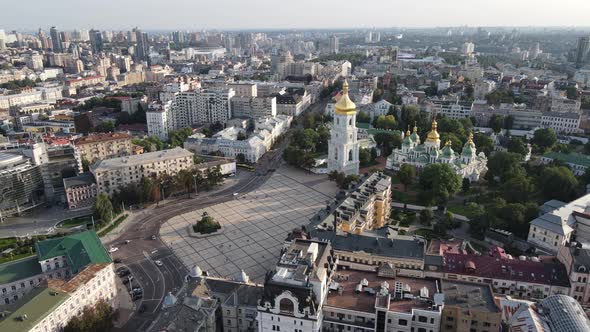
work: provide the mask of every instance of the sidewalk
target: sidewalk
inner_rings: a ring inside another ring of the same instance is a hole
[[[117,318],[114,323],[115,327],[119,328],[123,327],[132,316],[134,312],[135,306],[133,302],[129,293],[128,287],[122,283],[121,279],[117,277],[116,279],[117,287],[117,295],[114,301],[114,307],[118,308],[119,314]]]

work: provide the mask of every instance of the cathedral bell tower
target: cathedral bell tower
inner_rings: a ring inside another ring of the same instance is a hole
[[[348,84],[346,80],[343,85],[342,96],[335,105],[335,112],[331,132],[331,137],[329,143],[328,166],[328,171],[334,171],[343,172],[347,175],[359,175],[359,146],[357,138],[356,117],[356,106],[349,97],[348,92]]]

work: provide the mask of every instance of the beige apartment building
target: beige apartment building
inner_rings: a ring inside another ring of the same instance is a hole
[[[95,134],[79,138],[73,141],[79,161],[85,160],[92,164],[99,160],[128,156],[133,154],[133,150],[131,140],[131,136],[125,133],[103,133],[99,134]]]
[[[143,177],[157,177],[163,174],[176,175],[180,170],[189,169],[194,166],[193,155],[190,151],[177,147],[177,148],[153,152],[110,159],[102,160],[91,166],[90,170],[94,175],[98,188],[99,193],[104,192],[111,194],[121,186],[127,185],[140,182]]]

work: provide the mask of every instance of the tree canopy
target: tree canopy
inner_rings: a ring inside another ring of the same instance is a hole
[[[431,164],[426,166],[421,173],[419,182],[424,192],[429,193],[431,198],[439,205],[445,205],[450,198],[461,189],[461,182],[459,177],[448,164],[440,164]]]

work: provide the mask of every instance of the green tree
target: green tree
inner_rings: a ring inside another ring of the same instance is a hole
[[[109,197],[105,192],[101,192],[97,197],[94,206],[94,213],[97,219],[101,220],[106,223],[110,222],[112,217],[113,211],[113,207],[111,201]]]
[[[359,111],[356,116],[356,119],[357,123],[369,123],[371,122],[371,118],[369,114],[365,112],[361,111]]]
[[[420,181],[419,181],[423,191],[430,192],[436,203],[440,206],[444,206],[453,195],[459,191],[461,187],[461,183],[459,178],[452,168],[447,164],[437,164],[429,164],[424,168],[420,176]]]
[[[424,209],[420,211],[419,219],[421,224],[428,225],[429,225],[433,217],[433,213],[431,209],[427,207],[427,208]]]
[[[468,193],[470,189],[470,180],[467,178],[463,178],[462,181],[462,192],[464,193]]]
[[[97,332],[110,331],[113,327],[113,320],[115,317],[115,313],[110,305],[105,301],[101,299],[93,306],[87,306],[83,308],[82,315],[74,316],[67,324],[64,328],[64,332]]]
[[[408,186],[412,184],[414,182],[416,175],[416,171],[414,167],[412,165],[408,164],[403,164],[397,174],[400,181],[404,186],[404,190],[407,191]]]
[[[523,203],[528,201],[529,197],[534,191],[534,187],[533,183],[531,179],[522,174],[518,174],[511,177],[501,185],[501,192],[502,196],[506,201],[513,202]]]
[[[528,152],[527,146],[525,144],[521,138],[515,137],[511,137],[510,142],[509,140],[507,148],[508,152],[510,152],[519,154],[524,157]]]
[[[396,121],[393,115],[379,115],[374,121],[374,127],[381,129],[392,130],[396,128]]]
[[[504,118],[504,129],[511,130],[509,129],[513,129],[514,121],[514,117],[511,115],[509,115]]]
[[[90,163],[86,158],[82,158],[82,164],[83,172],[87,172],[89,171]]]
[[[183,188],[187,194],[187,197],[190,198],[190,194],[194,191],[194,183],[195,179],[193,177],[193,173],[189,170],[183,169],[178,172],[175,177],[175,181],[178,188]]]
[[[502,116],[495,114],[493,115],[492,115],[489,121],[488,126],[493,130],[495,134],[497,134],[501,131],[504,124],[504,120]]]
[[[361,148],[359,151],[359,157],[360,165],[364,167],[367,166],[371,163],[371,154],[370,150],[365,148]]]
[[[182,147],[187,138],[191,135],[192,135],[192,129],[190,128],[183,128],[181,129],[172,131],[169,133],[170,147]]]
[[[381,156],[389,156],[394,148],[401,148],[402,140],[400,135],[396,133],[379,132],[374,135],[375,142],[381,150]]]
[[[508,152],[504,152],[500,151],[500,152],[495,153],[488,158],[488,164],[487,162],[488,170],[485,177],[489,180],[494,180],[497,176],[500,181],[505,181],[518,172],[522,173],[520,163],[522,158],[519,154]]]
[[[576,87],[574,86],[568,86],[566,89],[566,95],[568,99],[570,99],[574,100],[578,98],[578,92]]]
[[[488,158],[494,149],[495,145],[492,139],[488,137],[482,133],[476,133],[474,136],[473,140],[477,150],[484,153]]]
[[[545,128],[541,129],[535,130],[532,142],[544,151],[545,150],[552,147],[557,141],[557,137],[553,129],[549,128]]]
[[[97,132],[106,133],[113,132],[115,127],[113,121],[105,121],[96,126],[94,129]]]
[[[553,167],[548,167],[543,170],[540,177],[539,182],[540,189],[546,199],[555,199],[567,202],[571,201],[572,199],[576,197],[576,190],[578,186],[578,181],[569,168],[565,166],[555,166]]]

